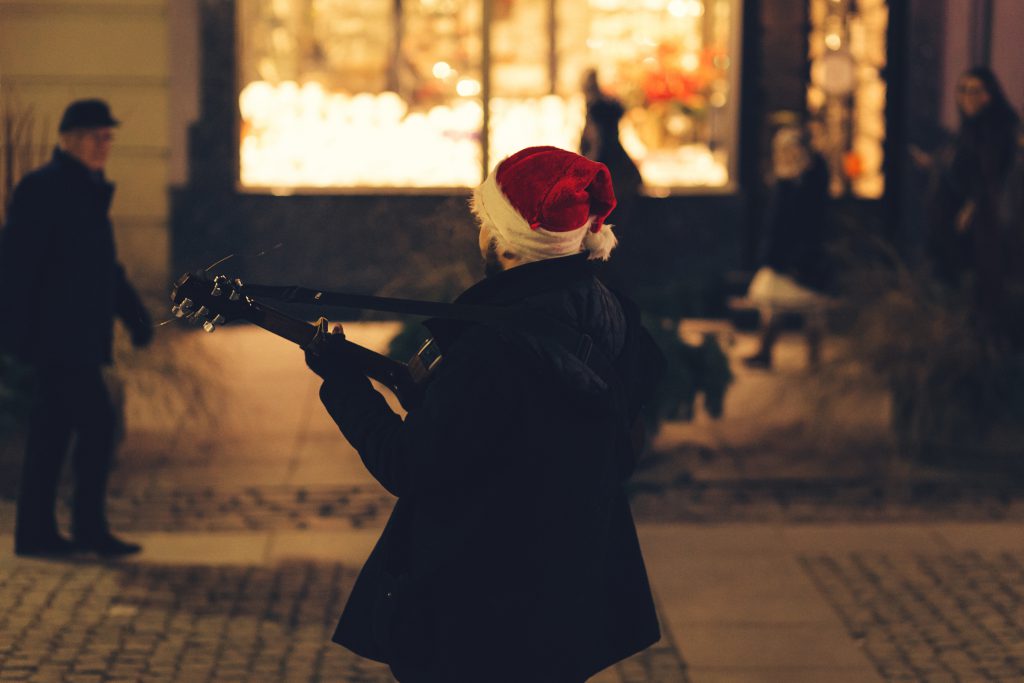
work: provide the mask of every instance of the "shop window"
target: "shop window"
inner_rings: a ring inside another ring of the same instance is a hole
[[[648,192],[663,194],[684,188],[727,188],[735,177],[738,98],[740,0],[238,0],[240,146],[240,184],[251,191],[298,190],[447,189],[473,187],[498,160],[527,145],[547,144],[577,151],[585,121],[584,77],[594,71],[602,90],[624,105],[619,137],[641,170]]]
[[[830,168],[830,192],[835,197],[881,198],[885,190],[885,178],[883,169],[886,122],[885,116],[887,84],[883,75],[887,60],[888,5],[886,0],[810,0],[811,29],[809,39],[809,56],[811,64],[811,76],[807,97],[815,145],[824,153]]]

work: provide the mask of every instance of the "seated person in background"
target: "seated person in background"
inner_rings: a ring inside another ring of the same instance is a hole
[[[796,311],[802,313],[807,336],[809,365],[816,366],[820,359],[820,346],[824,325],[824,289],[827,272],[824,266],[825,210],[828,193],[828,172],[824,159],[811,149],[806,132],[801,127],[785,126],[776,131],[772,143],[773,186],[765,224],[759,260],[760,266],[749,287],[748,298],[760,309],[762,331],[759,351],[743,361],[750,367],[771,368],[774,345],[781,330],[780,311]]]

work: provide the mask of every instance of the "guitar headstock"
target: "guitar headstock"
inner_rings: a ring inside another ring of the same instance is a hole
[[[230,280],[225,275],[218,275],[212,278],[201,272],[183,274],[176,282],[171,292],[172,312],[177,318],[183,318],[195,324],[201,324],[207,332],[213,332],[217,326],[238,319],[251,319],[254,313],[250,299],[240,292],[243,286],[240,279]]]

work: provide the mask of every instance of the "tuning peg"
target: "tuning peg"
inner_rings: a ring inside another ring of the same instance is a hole
[[[235,278],[233,282],[234,287],[230,293],[228,297],[230,301],[238,301],[241,297],[239,290],[243,288],[244,284],[240,278]]]
[[[221,296],[225,287],[230,286],[227,278],[223,275],[219,275],[214,278],[211,294],[213,296]]]
[[[184,298],[179,307],[183,314],[187,315],[192,313],[194,306],[194,302],[189,298]]]
[[[210,312],[208,308],[203,304],[195,313],[196,317],[206,317]]]
[[[205,332],[211,333],[215,331],[216,325],[211,321],[208,320],[203,323],[203,328]]]
[[[185,314],[178,305],[172,305],[171,310],[172,314],[177,318],[182,318]]]
[[[225,323],[226,319],[223,315],[218,314],[210,321],[215,325],[220,325]]]

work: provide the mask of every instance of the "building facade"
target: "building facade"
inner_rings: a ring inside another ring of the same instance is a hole
[[[124,121],[108,174],[120,185],[113,211],[122,259],[144,288],[159,293],[174,275],[234,254],[224,269],[244,278],[416,296],[450,296],[478,275],[475,231],[466,206],[468,191],[499,158],[525,144],[554,144],[574,150],[582,137],[586,73],[592,69],[601,88],[623,103],[622,142],[641,168],[646,186],[631,224],[621,226],[622,245],[617,259],[634,292],[668,314],[714,314],[728,285],[725,273],[751,268],[765,205],[768,140],[781,120],[806,119],[829,160],[835,201],[876,217],[897,238],[912,232],[919,181],[906,162],[908,144],[929,145],[940,129],[956,127],[951,84],[969,64],[988,61],[1000,75],[1018,109],[1024,97],[1024,71],[1013,55],[1024,12],[1017,0],[416,0],[0,0],[0,99],[8,109],[31,110],[37,127],[30,145],[46,151],[64,104],[75,97],[105,97]]]

